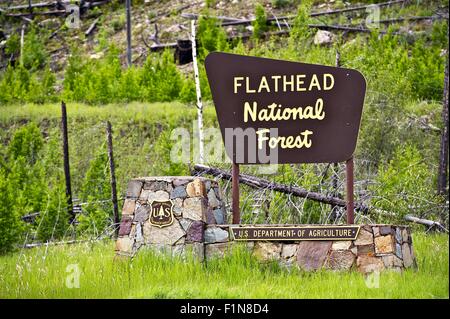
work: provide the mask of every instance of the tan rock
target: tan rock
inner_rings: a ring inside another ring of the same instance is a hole
[[[171,226],[161,228],[152,225],[148,222],[144,223],[143,231],[144,239],[146,244],[158,244],[173,245],[181,239],[186,234],[177,220],[175,220]]]
[[[407,268],[413,266],[414,260],[413,261],[413,256],[411,253],[410,245],[408,243],[404,243],[402,246],[402,251],[404,267]]]
[[[298,244],[283,244],[282,247],[281,253],[281,257],[285,259],[288,259],[292,257],[296,254],[298,246]]]
[[[134,240],[129,238],[130,237],[121,237],[123,238],[118,238],[115,245],[115,250],[118,251],[126,253],[132,253],[133,248]]]
[[[225,256],[227,254],[231,253],[233,245],[233,242],[229,242],[227,243],[223,243],[205,244],[205,257],[206,259],[217,258],[221,258]]]
[[[124,204],[122,210],[122,215],[133,215],[136,205],[136,201],[132,199],[125,199]]]
[[[256,242],[253,251],[253,253],[256,257],[257,258],[262,261],[267,261],[275,259],[280,259],[282,245],[278,243],[264,242]]]
[[[326,267],[335,270],[348,270],[351,268],[355,261],[355,255],[349,250],[332,250],[330,254],[326,263]]]
[[[205,245],[202,243],[187,243],[189,244],[185,244],[185,248],[184,250],[186,255],[195,259],[195,260],[202,261],[204,260],[205,252]]]
[[[332,250],[345,250],[349,249],[352,243],[351,241],[334,241],[332,245]]]
[[[357,255],[363,255],[374,256],[375,254],[375,249],[374,244],[369,244],[371,245],[361,245],[357,246]]]
[[[389,254],[391,255],[382,256],[382,259],[384,264],[386,268],[403,267],[403,263],[402,260],[393,254]]]
[[[382,271],[385,267],[382,258],[363,255],[357,257],[357,266],[359,271],[363,273],[368,273],[376,271]]]
[[[194,179],[193,181],[187,184],[186,189],[187,195],[190,197],[206,197],[206,189],[204,183],[204,182],[199,179]]]
[[[387,235],[385,236],[380,236],[375,238],[375,253],[378,254],[385,254],[394,252],[393,239],[392,235]]]
[[[170,196],[168,192],[161,190],[154,192],[149,192],[148,194],[147,201],[151,203],[151,202],[156,201],[169,201],[169,198]],[[146,191],[145,189],[143,192]]]
[[[188,218],[194,220],[205,220],[205,219],[207,208],[206,200],[202,198],[196,197],[192,197],[194,198],[186,198],[183,203],[183,218]]]
[[[373,234],[364,229],[361,228],[359,232],[358,236],[355,242],[353,243],[356,245],[366,245],[373,244]]]
[[[149,190],[145,190],[143,189],[140,194],[139,199],[142,202],[146,202],[149,197],[150,193],[153,193],[153,191]]]

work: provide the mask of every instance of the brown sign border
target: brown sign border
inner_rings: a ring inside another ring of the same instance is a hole
[[[236,227],[230,226],[229,230],[231,233],[233,241],[341,241],[356,240],[359,234],[361,227],[360,225],[341,225],[337,226],[325,225],[320,225],[316,226],[312,225],[306,226],[234,226]],[[355,236],[351,238],[338,238],[334,237],[324,238],[325,237],[317,238],[263,238],[256,239],[248,238],[242,238],[238,239],[235,237],[234,230],[257,229],[289,229],[293,228],[298,229],[321,228],[357,228]]]

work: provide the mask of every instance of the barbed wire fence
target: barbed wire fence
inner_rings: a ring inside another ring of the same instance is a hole
[[[322,164],[290,164],[278,165],[275,173],[269,174],[262,173],[258,165],[241,165],[241,176],[247,176],[252,179],[259,179],[265,182],[260,186],[254,183],[240,183],[241,224],[344,224],[346,220],[346,207],[340,203],[345,202],[345,163],[324,163]],[[392,197],[408,203],[409,212],[419,218],[426,218],[432,215],[445,216],[440,221],[428,226],[427,230],[436,229],[447,231],[448,221],[448,202],[433,201],[430,194],[416,195],[401,191],[386,197],[379,190],[385,186],[377,178],[379,162],[355,157],[355,222],[371,224],[400,219],[396,210],[387,211],[375,206],[374,202],[380,203],[392,201]],[[73,207],[76,218],[72,224],[67,224],[62,236],[54,236],[57,223],[63,218],[67,218],[66,204],[62,198],[59,199],[58,215],[50,238],[44,242],[38,240],[36,235],[42,226],[38,223],[25,234],[21,248],[30,248],[53,245],[68,244],[83,242],[92,243],[105,238],[113,238],[120,224],[114,219],[112,198],[97,198],[83,201],[75,194],[73,198]],[[85,130],[74,132],[72,137],[82,141],[103,140],[97,146],[97,152],[87,151],[87,156],[77,157],[70,163],[76,173],[73,182],[77,184],[76,192],[80,192],[80,180],[84,179],[87,169],[96,156],[108,154],[107,141],[105,131],[106,123],[98,123]],[[190,165],[192,176],[198,176],[217,180],[221,188],[228,215],[226,223],[231,223],[232,215],[231,163],[221,163],[211,162],[203,165],[217,170],[223,174],[212,174],[207,170],[195,169],[197,165]],[[91,219],[90,229],[80,229],[78,225],[81,217],[89,217],[90,212],[87,208],[92,205],[96,205],[98,209],[107,212],[108,219],[105,225],[95,225],[95,219]],[[40,212],[31,212],[21,218],[28,223],[35,223],[48,213],[47,209]],[[104,161],[101,168],[104,176],[108,176],[110,168],[108,161]],[[109,183],[109,180],[95,178],[90,180],[91,183]],[[120,211],[123,204],[124,194],[118,194],[118,206]],[[300,196],[289,189],[299,188],[307,192]],[[119,162],[124,161],[128,161],[127,156],[121,156]],[[317,199],[318,194],[327,200],[323,201]],[[274,184],[283,186],[283,191],[274,186]],[[127,176],[121,180],[131,179],[136,176]],[[51,202],[48,198],[47,206]]]

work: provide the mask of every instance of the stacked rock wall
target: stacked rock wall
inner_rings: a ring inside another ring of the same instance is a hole
[[[122,211],[122,218],[119,230],[119,237],[116,243],[117,254],[122,255],[133,256],[142,246],[170,252],[174,254],[182,254],[187,250],[191,250],[203,260],[205,225],[218,223],[222,224],[226,222],[226,212],[218,183],[212,180],[187,176],[189,177],[154,177],[138,178],[129,182],[125,200]],[[172,208],[174,219],[170,225],[163,227],[153,226],[150,221],[151,205],[152,201],[169,201],[173,204]]]
[[[362,225],[356,240],[302,241],[251,241],[241,242],[233,241],[230,225],[226,225],[227,215],[221,191],[217,182],[209,179],[187,176],[189,177],[154,177],[138,178],[130,181],[122,211],[122,219],[116,244],[117,255],[133,256],[140,248],[148,248],[176,255],[185,255],[188,251],[201,260],[219,257],[231,252],[237,245],[243,246],[263,262],[271,260],[275,260],[288,267],[295,266],[305,270],[317,270],[323,268],[337,270],[345,270],[356,269],[364,273],[388,269],[399,270],[416,266],[410,230],[407,226],[381,225]],[[151,224],[152,202],[172,202],[173,221],[161,227]],[[273,226],[275,225],[252,225],[256,227]],[[308,226],[306,225],[289,225],[293,226]]]
[[[248,241],[245,246],[254,256],[263,261],[275,260],[286,266],[295,266],[304,270],[317,270],[322,268],[336,270],[348,270],[355,269],[361,272],[366,273],[388,269],[399,271],[405,268],[416,267],[415,258],[410,231],[408,226],[383,225],[362,225],[356,240],[281,241]],[[205,254],[206,258],[220,257],[232,251],[234,245],[241,243],[233,240],[229,235],[225,239],[226,234],[231,234],[230,225],[207,225],[205,232]],[[253,227],[266,227],[275,225],[253,225]],[[307,225],[289,225],[293,226],[309,226]]]

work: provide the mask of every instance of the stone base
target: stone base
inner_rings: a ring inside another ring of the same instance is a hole
[[[129,182],[122,212],[122,218],[119,231],[119,237],[116,243],[116,251],[118,255],[132,256],[141,248],[150,248],[156,251],[169,253],[173,255],[185,255],[187,251],[191,251],[196,256],[203,260],[204,248],[205,225],[222,224],[226,223],[226,211],[219,186],[216,181],[200,177],[184,176],[174,177],[147,177],[134,179]],[[154,225],[150,222],[151,206],[152,201],[171,201],[172,205],[173,221],[169,226],[159,227]]]
[[[308,271],[317,270],[324,268],[338,271],[355,269],[363,273],[367,273],[391,269],[397,271],[407,268],[416,267],[414,251],[409,227],[405,226],[385,225],[362,225],[356,240],[304,241],[247,241],[245,246],[256,257],[263,262],[274,260],[285,266],[296,266],[300,269]],[[232,251],[233,246],[238,242],[229,241],[230,236],[219,241],[213,236],[206,236],[207,233],[230,233],[230,225],[207,225],[205,232],[205,258],[220,257]],[[255,227],[274,226],[270,225],[251,225]],[[308,226],[306,225],[291,225],[295,226]]]
[[[218,183],[213,180],[189,176],[185,177],[152,177],[138,178],[130,181],[122,211],[122,220],[119,231],[119,237],[116,242],[116,254],[123,256],[133,256],[139,249],[146,248],[176,256],[191,254],[200,260],[221,257],[231,252],[236,243],[230,234],[230,225],[226,224],[227,216],[223,199]],[[307,271],[320,269],[345,270],[355,269],[364,273],[388,269],[399,270],[416,266],[410,230],[407,226],[383,225],[362,225],[356,240],[302,241],[247,241],[244,245],[253,255],[263,262],[274,260],[289,267],[294,266]],[[153,201],[172,201],[173,223],[164,227],[154,226],[150,221],[151,205]],[[252,225],[255,227],[276,226],[272,225]],[[289,225],[293,226],[308,226],[306,225]]]

